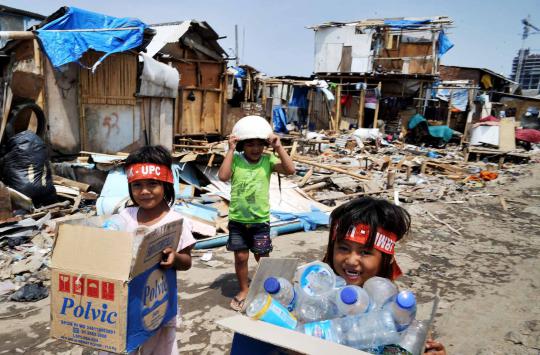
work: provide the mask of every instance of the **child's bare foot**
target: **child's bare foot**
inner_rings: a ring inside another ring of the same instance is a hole
[[[241,312],[244,308],[247,295],[247,291],[245,292],[239,292],[236,296],[235,295],[231,301],[230,305],[231,309],[235,310],[236,311]]]

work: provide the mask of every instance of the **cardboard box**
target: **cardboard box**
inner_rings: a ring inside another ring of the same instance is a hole
[[[244,315],[237,315],[217,321],[217,324],[235,332],[231,348],[231,355],[256,354],[260,355],[293,354],[319,354],[360,355],[369,353],[352,348],[280,327],[261,321],[253,320]],[[261,258],[257,271],[251,283],[246,305],[259,293],[264,291],[263,284],[265,279],[270,276],[278,276],[291,280],[298,265],[298,259]]]
[[[174,269],[163,269],[159,267],[163,248],[170,247],[176,250],[182,230],[182,221],[175,221],[149,232],[140,234],[106,230],[96,227],[101,225],[102,217],[79,222],[62,224],[58,228],[52,255],[51,314],[51,336],[85,346],[116,353],[126,353],[135,349],[156,333],[159,327],[175,317],[177,312],[177,296],[176,273]]]

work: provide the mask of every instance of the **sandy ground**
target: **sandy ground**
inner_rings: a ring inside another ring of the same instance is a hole
[[[449,354],[540,354],[540,220],[540,164],[508,170],[488,186],[468,193],[453,203],[417,203],[404,205],[413,216],[413,231],[397,248],[397,257],[406,274],[398,283],[399,287],[409,288],[417,293],[419,300],[419,317],[428,316],[434,293],[440,294],[440,302],[434,325],[434,335],[446,345]],[[223,248],[213,249],[213,267],[200,260],[202,253],[196,252],[191,271],[179,273],[179,290],[182,321],[177,333],[181,352],[185,354],[219,354],[228,353],[233,333],[217,326],[214,321],[235,314],[228,305],[237,290],[231,254]],[[49,298],[35,303],[0,302],[0,354],[92,354],[94,351],[48,338]],[[273,257],[296,257],[306,262],[321,258],[327,241],[327,230],[286,235],[275,238]],[[430,217],[426,210],[458,230],[461,236]],[[499,197],[491,194],[503,195],[509,210],[503,210]],[[251,272],[255,271],[255,259],[250,259]]]

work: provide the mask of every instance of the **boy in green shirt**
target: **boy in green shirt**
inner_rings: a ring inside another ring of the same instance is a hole
[[[228,139],[229,149],[220,168],[218,175],[219,179],[223,181],[231,180],[231,199],[229,209],[229,239],[227,245],[227,249],[234,252],[235,268],[240,290],[230,303],[231,308],[238,311],[242,310],[249,289],[248,280],[248,268],[249,250],[252,251],[257,261],[262,257],[268,256],[272,249],[272,245],[270,237],[270,214],[269,189],[271,173],[276,172],[286,175],[295,173],[294,163],[281,144],[280,138],[271,132],[266,140],[257,138],[240,140],[232,134]],[[265,148],[269,143],[279,157],[279,161],[274,154],[263,153]]]

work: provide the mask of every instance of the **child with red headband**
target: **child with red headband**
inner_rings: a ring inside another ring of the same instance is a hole
[[[132,231],[141,226],[146,226],[153,229],[184,217],[170,208],[174,204],[175,196],[173,181],[173,174],[171,169],[172,158],[169,152],[162,146],[145,146],[130,154],[125,161],[125,171],[127,175],[131,200],[135,206],[124,209],[119,213],[126,223],[126,231]],[[188,270],[191,266],[191,251],[196,241],[191,233],[191,223],[184,218],[182,234],[176,251],[169,247],[163,250],[163,260],[160,267],[167,268],[173,268],[177,270]],[[178,354],[176,335],[176,317],[159,329],[157,333],[145,342],[140,349],[142,354],[166,355],[173,354]]]
[[[404,209],[385,200],[365,197],[352,200],[334,209],[330,217],[330,231],[327,249],[324,260],[334,271],[338,275],[344,278],[347,284],[361,286],[370,278],[376,276],[387,278],[393,281],[403,274],[394,257],[395,244],[409,232],[411,220],[409,213]],[[446,351],[442,344],[429,339],[426,344],[426,351],[431,355],[445,355]]]

